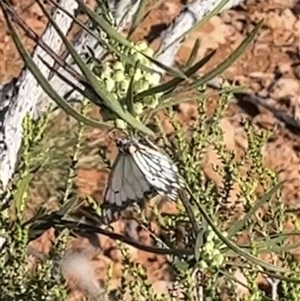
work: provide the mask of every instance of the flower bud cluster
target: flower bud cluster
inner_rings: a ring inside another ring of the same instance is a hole
[[[200,263],[203,269],[204,268],[220,268],[223,264],[225,259],[223,254],[221,253],[220,248],[220,240],[214,231],[209,227],[207,231],[208,231],[208,235],[207,235],[205,244],[202,247],[200,253],[201,251],[201,259]],[[222,233],[225,237],[228,233]]]
[[[158,73],[150,70],[146,70],[138,65],[137,68],[123,61],[121,57],[113,61],[108,61],[103,64],[99,75],[99,79],[113,98],[120,101],[126,98],[127,92],[133,76],[132,88],[133,90],[133,95],[143,92],[154,86],[158,85],[161,79],[161,75]],[[146,42],[140,42],[136,44],[132,43],[134,48],[123,51],[130,60],[134,62],[139,62],[140,65],[151,68],[151,63],[149,59],[142,54],[143,53],[149,57],[153,57],[154,51],[149,47]],[[132,104],[137,119],[139,119],[139,115],[143,113],[145,109],[150,108],[155,109],[159,103],[159,94],[147,96]],[[125,129],[128,125],[123,120],[117,119],[115,121],[117,128]],[[124,108],[127,109],[125,103],[123,103]]]

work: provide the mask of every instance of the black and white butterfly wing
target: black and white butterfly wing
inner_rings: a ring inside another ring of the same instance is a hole
[[[152,147],[149,147],[143,144],[139,143],[129,147],[129,151],[133,159],[140,170],[146,179],[149,184],[162,196],[168,198],[172,200],[176,200],[178,196],[178,190],[184,186],[184,182],[179,173],[177,166],[168,157]]]
[[[104,197],[103,207],[105,215],[105,219],[110,221],[116,219],[120,216],[121,211],[125,209],[129,205],[134,202],[140,201],[144,199],[144,195],[152,191],[151,185],[149,184],[131,156],[131,155],[125,152],[119,152],[119,153],[113,165]]]
[[[103,207],[107,220],[118,219],[122,210],[132,203],[140,201],[144,199],[146,195],[155,191],[163,197],[168,199],[175,200],[178,198],[178,190],[184,186],[184,182],[179,175],[178,169],[174,163],[165,155],[158,151],[155,145],[150,144],[150,147],[143,144],[134,139],[129,140],[126,139],[117,141],[119,152],[112,169],[105,194]]]

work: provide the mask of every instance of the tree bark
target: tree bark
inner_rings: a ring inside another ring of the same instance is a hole
[[[17,156],[21,145],[22,137],[22,122],[27,113],[33,117],[38,117],[49,107],[51,100],[42,90],[31,73],[25,67],[18,79],[12,81],[4,85],[0,86],[0,182],[4,191],[14,173],[17,162]],[[160,49],[162,49],[204,17],[208,13],[218,4],[219,0],[199,0],[187,5],[181,13],[167,29],[163,35]],[[117,0],[109,2],[112,10],[118,24],[122,19],[120,30],[126,25],[131,22],[133,15],[139,6],[139,0],[132,6],[131,0]],[[97,57],[101,57],[103,53],[103,49],[97,45],[96,40],[84,31],[82,31],[74,43],[76,50],[83,56],[87,51],[87,45],[94,50]],[[62,42],[52,26],[48,25],[44,33],[41,38],[47,45],[57,53],[61,47]],[[161,53],[156,59],[168,66],[172,66],[177,52],[183,41],[177,41],[174,45],[164,52]],[[45,76],[49,75],[50,71],[42,62],[39,58],[39,56],[43,57],[52,66],[54,62],[41,47],[37,46],[33,53],[33,59]],[[53,14],[53,18],[64,33],[68,32],[72,24],[72,20],[60,10],[56,9]],[[71,91],[71,87],[65,83],[58,77],[54,75],[50,82],[54,89],[63,97]],[[76,0],[61,0],[60,5],[73,15],[78,6]],[[225,7],[227,9],[242,2],[242,0],[230,0]],[[65,61],[79,72],[70,56]],[[59,72],[66,76],[69,80],[74,81],[67,72],[60,68]],[[123,19],[124,12],[128,6],[131,6],[130,13]],[[81,95],[76,95],[80,99]]]

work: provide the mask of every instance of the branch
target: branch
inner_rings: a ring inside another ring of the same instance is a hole
[[[0,87],[0,180],[3,189],[5,189],[14,172],[17,161],[17,155],[21,144],[22,134],[22,121],[26,114],[36,117],[40,116],[49,106],[51,101],[38,85],[32,74],[25,68],[18,79]],[[165,32],[160,48],[162,49],[204,17],[209,12],[210,12],[220,0],[198,0],[188,5],[174,21]],[[139,0],[133,6],[130,0],[116,1],[111,0],[110,4],[111,8],[114,13],[117,23],[120,23],[120,30],[131,21],[132,17],[139,5]],[[84,57],[88,52],[87,45],[94,50],[96,56],[99,57],[104,54],[104,50],[100,47],[95,38],[91,37],[87,32],[83,31],[76,38],[74,44],[77,51]],[[62,43],[52,26],[49,24],[41,39],[45,43],[51,47],[55,52],[59,52]],[[165,65],[172,66],[176,54],[183,41],[179,41],[156,58]],[[34,61],[40,68],[44,75],[48,76],[50,72],[47,67],[38,57],[42,57],[52,66],[54,61],[38,46],[35,50],[33,56]],[[66,34],[71,27],[72,19],[58,9],[55,9],[53,16],[55,21]],[[59,76],[55,75],[50,82],[54,89],[63,97],[71,91],[72,87],[63,82]],[[74,16],[76,10],[78,6],[76,0],[60,0],[60,6],[66,9]],[[80,86],[78,82],[73,78],[64,70],[60,67],[59,72],[76,85]],[[232,0],[225,6],[228,8],[241,2],[241,0]],[[65,61],[75,69],[79,71],[74,64],[70,55]],[[73,94],[69,97],[82,99],[82,95]],[[128,12],[124,18],[124,11]]]
[[[51,100],[42,90],[38,85],[32,74],[25,68],[19,77],[4,85],[0,86],[0,182],[4,191],[14,172],[17,161],[17,155],[21,145],[22,137],[22,122],[27,113],[36,118],[39,116],[50,106]],[[116,20],[123,28],[131,19],[138,6],[138,2],[132,6],[130,0],[123,1],[111,1],[110,5],[116,16]],[[104,51],[97,43],[96,39],[92,37],[83,30],[76,36],[74,45],[78,53],[83,56],[87,54],[87,45],[94,50],[96,56],[101,57]],[[62,45],[62,42],[52,26],[48,25],[41,38],[41,40],[51,48],[54,52],[58,53]],[[49,65],[53,67],[54,61],[41,47],[37,46],[34,51],[33,56],[34,61],[47,78],[49,75],[50,71],[44,63],[38,57],[42,57]],[[73,20],[60,10],[56,8],[53,13],[53,17],[55,21],[66,35],[69,30]],[[63,81],[58,76],[54,75],[50,82],[54,89],[63,97],[73,89]],[[59,4],[63,8],[67,10],[73,17],[78,6],[76,0],[61,0]],[[63,69],[59,67],[59,72],[76,85],[81,86]],[[65,61],[72,66],[75,70],[79,71],[72,59],[69,55]],[[130,7],[130,10],[124,19],[123,17],[125,10]],[[82,100],[82,95],[74,95],[74,93],[69,97],[77,97]]]
[[[24,117],[28,114],[32,115],[35,109],[37,103],[43,93],[42,89],[38,85],[33,75],[26,69],[24,69],[11,91],[12,84],[5,85],[1,91],[1,104],[3,98],[6,98],[6,106],[1,107],[0,116],[1,117],[0,124],[0,163],[0,180],[2,183],[4,189],[14,172],[17,159],[17,154],[21,145],[22,133],[22,122]],[[50,24],[45,31],[41,39],[50,46],[54,51],[59,52],[62,43],[59,37]],[[53,66],[53,61],[42,48],[36,47],[33,56],[35,62],[45,76],[49,76],[49,69],[40,61],[39,56],[45,58]],[[56,10],[53,15],[54,19],[66,35],[72,24],[72,19],[60,12]],[[78,6],[74,0],[61,0],[61,5],[66,8],[68,8],[73,15]],[[8,94],[4,94],[5,89]]]
[[[185,40],[183,39],[176,40],[179,38],[186,32],[188,31],[199,22],[208,14],[219,4],[221,0],[197,0],[193,2],[186,5],[181,11],[181,12],[169,26],[166,30],[163,36],[162,41],[158,50],[156,60],[160,62],[169,67],[171,67],[174,63],[176,55],[179,49]],[[223,7],[221,11],[231,8],[238,5],[245,0],[229,0],[225,6]],[[165,71],[163,69],[159,68],[162,73]],[[168,46],[172,44],[169,48]]]
[[[111,0],[109,4],[112,12],[114,13],[115,18],[117,25],[118,23],[120,32],[125,26],[131,22],[132,18],[138,7],[140,1],[136,1],[134,5],[131,4],[131,0],[125,0],[121,1],[117,0]],[[74,46],[77,52],[83,57],[89,56],[89,52],[88,48],[94,50],[95,57],[100,58],[104,55],[105,51],[99,44],[97,40],[85,31],[83,30],[78,33],[74,40]],[[73,89],[73,88],[65,83],[60,77],[55,74],[50,81],[53,88],[62,96],[69,94]],[[44,95],[38,101],[35,113],[36,116],[40,116],[49,106],[51,100],[46,94],[42,94]],[[62,75],[65,77],[75,85],[80,88],[83,88],[79,82],[74,79],[75,78],[62,68],[59,68],[57,73]],[[79,73],[81,73],[77,65],[75,65],[72,56],[67,56],[66,63]],[[68,97],[80,100],[84,99],[82,95],[78,93],[73,93]],[[89,20],[86,24],[87,27],[90,27],[90,23]],[[125,17],[124,12],[127,12]]]
[[[184,41],[183,39],[177,41],[170,47],[167,46],[171,44],[192,27],[204,18],[207,14],[211,12],[220,1],[221,0],[198,0],[200,1],[195,1],[189,4],[182,10],[180,14],[170,25],[165,32],[162,41],[158,50],[159,55],[155,58],[158,61],[169,67],[171,67],[174,63],[176,54]],[[235,97],[239,106],[242,106],[245,102],[249,102],[255,105],[259,105],[270,111],[274,116],[278,120],[284,124],[289,132],[293,135],[300,136],[300,123],[286,114],[287,113],[281,111],[266,103],[266,100],[247,92],[245,93],[234,93],[234,97]],[[220,78],[214,78],[206,84],[213,89],[221,89],[223,80]],[[222,11],[241,4],[245,0],[231,0],[223,7]],[[164,73],[164,69],[159,68],[160,73]],[[152,68],[158,68],[155,64]],[[166,47],[167,49],[163,51]]]

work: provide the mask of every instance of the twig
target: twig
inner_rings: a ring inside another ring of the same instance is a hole
[[[176,55],[179,49],[183,43],[184,39],[179,40],[174,43],[173,42],[183,35],[182,34],[190,30],[194,25],[200,21],[209,13],[219,4],[221,0],[197,0],[188,4],[183,8],[181,12],[169,26],[163,34],[162,41],[158,50],[156,60],[164,64],[170,68],[174,63]],[[220,11],[228,9],[237,5],[245,1],[243,0],[229,0],[227,4],[223,7],[224,8]],[[167,47],[171,44],[174,44],[170,47]],[[161,73],[165,71],[160,69]],[[167,49],[164,51],[162,50]]]
[[[0,181],[4,190],[13,174],[22,137],[22,130],[21,126],[24,116],[28,113],[35,117],[39,116],[49,107],[50,103],[49,99],[37,84],[32,74],[25,69],[18,78],[2,86],[0,92]],[[186,7],[165,32],[160,49],[184,32],[188,27],[182,27],[182,24],[188,24],[191,26],[196,23],[191,21],[191,15],[187,12],[192,10],[197,16],[197,20],[201,20],[215,5],[220,0],[200,0],[186,6]],[[133,6],[130,0],[122,1],[111,1],[110,6],[115,15],[117,24],[121,22],[120,29],[129,23],[140,2],[138,0]],[[84,31],[77,35],[74,44],[76,50],[83,56],[88,53],[87,46],[94,50],[96,57],[101,57],[104,51],[99,44],[96,39]],[[76,98],[83,99],[79,93],[70,93],[73,88],[65,83],[62,79],[62,77],[55,74],[50,82],[54,89],[62,96],[69,94],[70,98]],[[49,25],[42,36],[41,40],[57,53],[62,43],[51,25]],[[39,45],[34,51],[33,58],[45,75],[49,75],[50,71],[40,59],[40,57],[47,58],[47,62],[53,65],[53,61]],[[160,56],[157,59],[169,67],[173,64],[175,55],[182,42],[182,40],[176,43]],[[58,9],[55,9],[53,15],[54,19],[59,25],[66,34],[71,26],[71,19]],[[76,1],[72,0],[60,0],[60,6],[68,10],[70,14],[74,15],[78,5]],[[59,68],[59,74],[70,80],[74,85],[81,86],[63,68]],[[241,2],[241,0],[230,0],[226,6],[228,8]],[[70,56],[66,59],[66,64],[73,66],[75,65]],[[124,19],[124,12],[129,6],[131,9]]]
[[[269,277],[268,277],[266,278],[269,284],[271,285],[272,289],[272,301],[274,301],[279,300],[278,295],[278,285],[280,284],[280,280],[276,278],[274,282],[273,279]]]
[[[200,230],[196,219],[192,208],[189,202],[189,200],[186,193],[182,190],[179,190],[179,195],[183,205],[185,205],[184,206],[189,218],[192,225],[194,238],[196,242],[197,237],[200,232]]]
[[[239,92],[233,93],[233,100],[236,104],[242,108],[244,107],[245,102],[251,103],[255,106],[260,106],[271,112],[278,121],[282,123],[285,127],[293,136],[297,136],[299,139],[300,133],[300,122],[293,118],[283,111],[277,109],[273,106],[267,103],[267,98],[263,98],[256,95],[250,92]],[[221,78],[216,78],[209,82],[207,87],[217,90],[222,90],[224,82]]]
[[[33,75],[26,69],[24,69],[13,87],[13,91],[8,91],[7,85],[4,88],[8,94],[0,93],[1,98],[0,103],[2,103],[2,98],[6,99],[6,106],[1,107],[0,116],[3,118],[0,122],[0,181],[5,189],[14,172],[17,161],[17,155],[21,144],[22,136],[22,122],[26,114],[33,115],[35,108],[43,93],[42,89],[38,85]],[[48,46],[56,52],[59,52],[62,43],[51,25],[49,25],[41,38]],[[43,64],[39,58],[40,56],[46,59],[52,65],[53,61],[41,47],[37,46],[33,55],[33,59],[42,72],[46,75],[50,72],[47,67]],[[60,12],[56,11],[52,14],[54,19],[66,35],[71,25],[71,19]],[[74,0],[61,0],[61,5],[67,8],[74,14],[78,6]],[[8,87],[12,87],[10,82]]]
[[[285,125],[286,129],[290,131],[291,133],[295,135],[300,136],[300,123],[290,116],[284,112],[275,108],[267,103],[265,99],[249,93],[245,92],[238,92],[240,93],[235,93],[233,94],[236,99],[237,99],[238,105],[242,106],[242,103],[246,101],[251,103],[257,106],[261,106],[263,107],[272,113],[276,119],[277,119]]]
[[[32,74],[25,68],[21,73],[19,77],[0,87],[0,172],[0,181],[2,185],[2,189],[5,189],[14,172],[17,161],[17,155],[21,144],[22,134],[22,121],[26,114],[37,117],[47,110],[50,105],[51,101],[37,84]],[[83,30],[76,38],[74,45],[77,51],[83,56],[88,53],[87,45],[94,50],[95,56],[96,54],[99,58],[104,51],[100,46],[96,39]],[[116,21],[119,22],[125,8],[130,7],[131,9],[122,23],[123,27],[130,21],[138,3],[132,5],[130,0],[124,1],[111,1],[111,6],[116,16]],[[55,52],[58,53],[61,47],[62,43],[52,26],[48,25],[41,39],[46,44]],[[38,45],[33,52],[33,59],[45,76],[49,76],[50,71],[40,58],[46,59],[49,65],[53,65],[53,59]],[[55,21],[66,35],[71,26],[72,20],[58,9],[55,9],[53,15]],[[62,96],[68,94],[73,88],[65,83],[56,73],[50,82],[54,89]],[[78,6],[76,0],[60,0],[60,6],[68,10],[68,12],[74,16]],[[80,87],[79,83],[72,78],[63,68],[59,68],[59,73],[63,75],[73,83]],[[74,67],[74,63],[69,55],[66,60],[66,63],[78,71],[78,69]],[[79,97],[80,100],[83,96],[72,93],[69,98]]]
[[[194,1],[186,6],[165,31],[159,48],[158,53],[163,52],[156,57],[156,60],[164,64],[169,67],[174,64],[176,54],[184,40],[179,40],[170,47],[167,47],[174,41],[198,22],[202,20],[221,0],[213,0],[209,1],[201,0],[199,1]],[[244,92],[246,93],[234,93],[234,97],[241,103],[247,101],[255,105],[260,105],[268,110],[280,121],[285,124],[287,129],[293,134],[300,136],[300,123],[285,113],[267,104],[264,99],[250,93]],[[218,90],[222,88],[222,80],[219,78],[215,78],[207,83],[208,86]],[[224,6],[222,10],[225,10],[238,5],[245,0],[231,0]],[[167,48],[166,51],[162,52],[163,48]],[[159,69],[163,74],[164,70]]]
[[[39,237],[41,233],[43,233],[47,230],[53,227],[57,230],[61,231],[66,228],[71,230],[74,233],[78,235],[82,235],[84,234],[89,235],[97,233],[108,237],[114,240],[118,240],[134,247],[143,251],[163,255],[168,255],[179,256],[192,255],[194,251],[191,249],[170,249],[148,246],[142,244],[136,240],[114,232],[98,227],[81,223],[76,222],[78,221],[69,220],[58,218],[52,215],[50,215],[47,222],[47,217],[44,217],[40,224],[40,228],[36,228],[39,223],[39,220],[35,220],[34,228],[29,228],[29,242]]]

